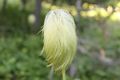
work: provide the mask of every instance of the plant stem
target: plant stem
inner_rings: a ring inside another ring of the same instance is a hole
[[[63,69],[62,72],[62,76],[63,80],[66,80],[66,76],[65,69]]]

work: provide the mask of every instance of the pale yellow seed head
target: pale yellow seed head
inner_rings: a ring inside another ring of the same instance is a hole
[[[60,71],[67,69],[67,68],[71,63],[75,55],[76,51],[77,40],[75,28],[75,25],[73,17],[66,11],[61,9],[56,9],[58,10],[51,10],[46,16],[43,27],[44,41],[43,54],[48,62],[50,67],[51,65],[55,70],[56,71]]]

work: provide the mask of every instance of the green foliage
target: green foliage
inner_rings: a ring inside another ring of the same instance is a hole
[[[28,21],[28,16],[33,13],[33,7],[32,8],[29,6],[33,6],[34,6],[34,2],[29,1],[25,9],[27,9],[25,11],[21,10],[18,3],[17,2],[15,6],[12,4],[14,3],[9,3],[9,5],[6,9],[5,11],[1,11],[2,7],[2,1],[4,0],[0,0],[0,80],[13,80],[13,78],[17,80],[48,80],[48,77],[50,69],[47,68],[46,65],[45,59],[41,56],[40,55],[41,50],[43,46],[43,39],[41,35],[34,34],[31,34],[32,27],[34,27],[35,26],[29,24]],[[90,57],[95,53],[93,52],[98,53],[98,48],[104,48],[106,52],[106,56],[113,59],[115,63],[119,62],[120,54],[120,32],[119,23],[107,22],[107,30],[109,34],[109,35],[108,39],[106,43],[105,42],[101,28],[101,25],[97,22],[91,18],[85,18],[81,17],[80,20],[80,25],[83,29],[83,32],[80,32],[80,40],[82,41],[81,46],[85,48],[85,52],[82,53],[85,54],[89,54],[87,55],[79,55],[79,53],[78,52],[76,59],[75,57],[76,63],[76,67],[77,71],[75,77],[76,78],[83,80],[120,80],[120,65],[111,66],[107,66],[101,63],[96,59],[94,59],[94,56]],[[107,3],[108,0],[83,0],[83,2],[98,3],[104,3],[108,5],[110,4],[114,6],[120,0],[115,0],[113,3],[113,0],[110,0],[110,3]],[[41,23],[40,27],[43,23],[45,14],[50,10],[43,7],[40,16]],[[54,75],[55,80],[61,80],[61,77],[58,75]],[[68,74],[67,76],[68,80],[74,80],[74,78],[71,78]],[[77,30],[80,31],[80,28],[79,30],[77,26]],[[13,0],[8,0],[11,1],[15,1]],[[77,20],[77,17],[74,18]],[[69,0],[65,0],[67,1],[65,2],[69,1]],[[73,1],[74,0],[70,0],[71,1]],[[12,5],[13,5],[13,6],[9,6]]]
[[[47,64],[44,60],[40,55],[41,50],[43,45],[42,38],[41,36],[29,35],[25,35],[27,36],[19,36],[1,37],[0,40],[0,79],[5,80],[9,80],[14,77],[16,77],[16,80],[47,80],[48,75],[50,70],[46,67],[46,63]],[[103,65],[102,65],[96,60],[91,57],[83,55],[80,55],[80,57],[78,53],[78,55],[76,58],[77,65],[76,66],[77,70],[77,74],[76,77],[81,79],[84,80],[118,80],[120,75],[119,70],[120,70],[119,66],[107,67]],[[103,41],[102,33],[101,32],[100,28],[97,28],[98,25],[92,23],[92,27],[89,27],[85,28],[85,33],[82,33],[81,36],[86,42],[87,39],[87,42],[82,46],[86,46],[84,47],[89,48],[89,50],[88,54],[91,55],[92,53],[92,51],[91,51],[93,48],[96,49],[96,46],[103,47],[103,45],[101,44]],[[119,28],[115,28],[117,29],[112,29],[112,33],[111,38],[109,41],[109,45],[108,43],[106,47],[105,45],[106,52],[107,50],[107,55],[112,57],[113,58],[117,59],[120,56],[119,51],[120,46],[119,43]],[[55,80],[59,80],[60,77],[55,75]],[[69,77],[69,76],[67,77],[71,79],[69,80],[74,80]],[[95,44],[96,43],[98,44]]]
[[[44,62],[42,57],[40,57],[40,53],[42,44],[41,44],[42,42],[40,37],[34,36],[31,36],[23,38],[21,37],[16,37],[4,38],[4,37],[0,39],[0,46],[1,44],[0,49],[0,77],[1,75],[0,79],[5,80],[8,78],[9,79],[13,77],[16,77],[17,80],[19,79],[20,80],[32,80],[45,79],[45,76],[47,79],[48,69],[44,67],[46,67],[46,66]]]

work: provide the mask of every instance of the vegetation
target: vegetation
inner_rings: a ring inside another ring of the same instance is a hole
[[[38,15],[39,12],[34,12],[38,10],[36,10],[36,2],[34,2],[39,0],[26,0],[26,2],[23,1],[25,0],[0,0],[0,80],[52,80],[52,76],[55,80],[61,80],[61,75],[57,74],[53,74],[49,71],[52,69],[46,67],[47,63],[44,58],[40,55],[41,50],[43,46],[43,37],[40,32],[37,31],[41,30],[46,13],[51,9],[62,8],[67,9],[73,15],[76,22],[77,28],[76,26],[78,37],[78,48],[76,57],[73,62],[69,69],[67,71],[67,79],[70,80],[119,80],[120,78],[120,26],[119,28],[120,22],[120,0],[97,0],[99,1],[93,0],[80,0],[78,1],[81,1],[80,17],[78,13],[79,12],[78,8],[75,7],[80,6],[75,4],[78,0],[73,1],[74,0],[42,0],[41,2],[41,7],[37,8],[40,9],[40,14]],[[40,25],[36,21],[36,16],[38,17]],[[6,5],[2,2],[7,1]]]

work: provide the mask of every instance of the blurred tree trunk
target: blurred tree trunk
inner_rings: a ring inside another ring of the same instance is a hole
[[[77,68],[76,67],[75,62],[73,62],[70,67],[69,70],[69,75],[73,78],[74,78],[77,72]]]
[[[55,80],[53,78],[54,74],[54,70],[53,67],[52,67],[48,76],[48,79],[51,80]]]
[[[21,0],[22,5],[21,8],[21,13],[22,17],[21,18],[21,22],[22,26],[21,27],[25,30],[23,31],[27,31],[28,33],[29,30],[27,26],[26,28],[27,24],[27,18],[25,8],[26,5],[28,0]]]
[[[39,30],[40,22],[40,18],[41,6],[41,0],[36,0],[35,15],[35,20],[36,18],[33,30],[34,34],[35,33]]]
[[[3,11],[5,11],[7,3],[7,0],[3,0],[2,12]]]
[[[67,3],[70,5],[74,5],[75,4],[75,0],[67,0]]]
[[[76,0],[76,4],[77,14],[77,22],[76,20],[78,29],[76,30],[80,30],[77,32],[82,31],[83,31],[83,27],[80,26],[80,14],[82,2],[81,0]]]
[[[25,10],[25,6],[27,2],[27,0],[21,0],[22,4],[22,11],[24,11]]]

